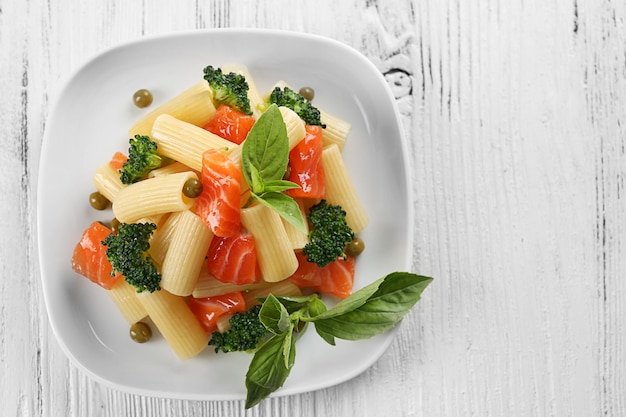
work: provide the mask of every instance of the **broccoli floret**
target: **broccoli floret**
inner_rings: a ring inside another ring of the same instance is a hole
[[[281,87],[275,87],[268,99],[268,103],[286,107],[292,110],[309,125],[317,125],[326,128],[326,125],[321,122],[320,115],[320,111],[301,95],[287,87],[281,90]]]
[[[157,271],[156,265],[152,259],[147,253],[150,247],[149,239],[156,228],[155,223],[130,223],[132,224],[120,223],[117,235],[112,233],[103,240],[102,244],[107,246],[106,255],[112,266],[112,275],[116,270],[123,275],[128,283],[136,288],[137,292],[160,290],[161,275]]]
[[[328,204],[325,200],[321,200],[319,203],[311,207],[307,217],[312,227],[309,233],[309,241],[303,248],[302,253],[306,256],[308,261],[316,263],[318,266],[323,267],[336,260],[340,257],[345,259],[347,255],[344,252],[346,245],[354,239],[354,232],[349,226],[346,221],[346,213],[341,206]]]
[[[209,345],[215,346],[215,352],[221,351],[226,353],[240,351],[250,351],[255,349],[260,342],[269,332],[261,322],[259,316],[261,305],[257,305],[246,311],[235,313],[230,320],[230,328],[223,333],[213,332]]]
[[[157,153],[157,144],[151,140],[148,136],[135,135],[134,139],[129,140],[130,146],[128,159],[123,165],[119,176],[123,184],[131,184],[144,179],[150,171],[161,166],[162,162],[162,158]]]
[[[234,109],[248,115],[252,114],[248,93],[249,86],[244,76],[240,74],[232,73],[224,74],[220,68],[215,68],[212,66],[207,66],[203,71],[205,80],[209,83],[214,95],[213,99],[217,103],[228,105]]]

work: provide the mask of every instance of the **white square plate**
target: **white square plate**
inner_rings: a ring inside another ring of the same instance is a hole
[[[143,114],[202,79],[204,66],[237,63],[246,64],[261,93],[266,92],[277,80],[284,80],[293,87],[310,86],[315,89],[314,105],[351,123],[352,131],[343,152],[351,177],[371,219],[369,226],[361,234],[367,248],[357,261],[355,290],[393,271],[410,271],[413,222],[406,150],[396,104],[382,75],[370,61],[356,51],[338,42],[317,36],[279,31],[226,29],[197,31],[143,39],[108,50],[88,62],[71,77],[58,96],[47,125],[41,157],[38,188],[38,224],[41,276],[49,318],[60,345],[73,362],[94,378],[116,388],[138,394],[181,399],[224,400],[245,398],[245,374],[252,355],[244,353],[215,354],[209,346],[199,357],[181,362],[158,333],[148,344],[135,344],[128,335],[128,326],[104,291],[72,271],[70,259],[83,230],[94,220],[111,221],[112,211],[98,212],[89,207],[88,196],[94,189],[92,178],[95,169],[117,151],[128,150],[128,127]],[[339,341],[337,346],[329,346],[311,328],[297,343],[296,363],[286,383],[275,395],[293,394],[319,389],[343,382],[361,373],[380,357],[392,340],[394,331],[364,341],[354,342]],[[147,110],[135,108],[131,95],[140,87],[152,90],[155,101]]]

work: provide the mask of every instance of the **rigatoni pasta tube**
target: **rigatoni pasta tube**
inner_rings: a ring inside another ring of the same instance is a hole
[[[186,210],[193,206],[194,200],[184,195],[182,190],[186,181],[193,178],[198,178],[194,172],[184,172],[168,175],[160,176],[140,181],[130,185],[119,192],[113,202],[112,206],[115,217],[122,223],[132,223],[142,218],[158,214]]]
[[[226,294],[232,292],[239,291],[246,292],[253,289],[269,286],[274,284],[262,281],[254,284],[236,284],[224,282],[218,280],[208,272],[207,262],[205,261],[201,270],[195,287],[192,293],[193,298],[201,298]]]
[[[130,137],[137,135],[151,135],[152,126],[157,117],[162,114],[167,114],[197,126],[204,126],[215,115],[216,109],[212,101],[213,93],[207,82],[203,80],[192,86],[175,97],[157,107],[134,124],[129,131]]]
[[[129,324],[133,324],[141,320],[147,316],[146,310],[136,296],[137,292],[135,288],[129,284],[122,278],[107,292],[119,310],[122,315]]]
[[[162,288],[161,290],[152,292],[144,291],[136,295],[146,310],[149,316],[162,335],[176,354],[181,359],[189,359],[196,356],[207,346],[209,338],[209,334],[204,331],[195,316],[186,303],[184,298],[172,294]]]
[[[97,191],[110,201],[114,201],[119,191],[126,187],[121,181],[119,172],[112,167],[108,161],[98,167],[92,179],[95,187]]]
[[[304,138],[306,133],[304,121],[292,110],[286,107],[279,107],[283,120],[286,126],[287,135],[289,144],[289,150],[291,150]]]
[[[169,213],[162,213],[158,214],[145,217],[139,219],[134,223],[151,223],[155,224],[157,228],[161,227],[161,226],[169,216]]]
[[[241,223],[254,238],[257,252],[257,260],[264,280],[268,282],[276,282],[287,278],[295,272],[298,266],[298,261],[282,222],[281,218],[275,211],[260,203],[253,206],[241,209]]]
[[[305,221],[304,225],[306,230],[304,231],[299,230],[298,228],[288,221],[283,218],[280,218],[285,228],[286,233],[290,240],[292,249],[297,250],[301,249],[309,242],[308,233],[308,223]],[[306,214],[303,208],[302,200],[298,199],[296,201],[300,210],[302,217],[306,219]]]
[[[368,216],[362,203],[358,196],[342,157],[341,153],[337,145],[331,145],[323,149],[322,154],[322,162],[326,180],[326,194],[325,198],[330,204],[339,205],[347,212],[346,221],[355,233],[358,233],[366,227],[369,221]]]
[[[270,293],[276,296],[301,296],[302,292],[301,289],[289,280],[285,280],[275,283],[268,283],[268,285],[258,287],[242,293],[244,299],[248,308],[261,303],[258,299],[267,297]]]
[[[328,146],[332,144],[338,145],[339,149],[342,150],[352,127],[350,123],[344,120],[338,118],[320,109],[320,121],[327,126],[322,131],[323,146]]]
[[[151,257],[158,265],[162,265],[169,247],[171,240],[176,228],[178,221],[186,210],[185,211],[173,212],[170,214],[163,224],[157,227],[151,238],[149,252]]]
[[[151,139],[157,143],[158,151],[160,155],[168,157],[185,165],[196,171],[201,172],[202,166],[202,154],[209,149],[218,149],[220,148],[229,149],[238,147],[238,145],[195,125],[185,122],[170,115],[164,114],[157,117],[152,128],[151,135]]]
[[[175,295],[186,296],[192,293],[196,285],[201,268],[206,261],[205,257],[213,237],[213,233],[196,214],[187,210],[180,213],[165,256],[161,270],[161,287]]]
[[[148,173],[148,178],[152,178],[157,176],[168,175],[183,172],[192,171],[192,169],[186,165],[182,163],[178,162],[174,162],[153,170]]]

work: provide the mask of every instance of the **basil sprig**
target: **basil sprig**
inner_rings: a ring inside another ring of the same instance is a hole
[[[289,160],[289,143],[285,123],[277,106],[273,104],[264,112],[254,124],[242,146],[242,168],[244,177],[250,188],[252,201],[261,203],[276,211],[279,215],[302,231],[306,233],[306,227],[304,218],[295,200],[282,192],[300,186],[292,182],[283,179]]]
[[[335,338],[350,340],[367,339],[393,328],[419,300],[423,291],[431,282],[432,278],[405,272],[394,272],[357,291],[329,309],[316,294],[299,297],[277,297],[271,294],[264,299],[259,315],[261,321],[272,335],[257,348],[246,375],[247,398],[245,408],[252,408],[284,384],[295,362],[295,340],[306,328],[307,323],[313,323],[318,334],[329,344],[335,345]]]

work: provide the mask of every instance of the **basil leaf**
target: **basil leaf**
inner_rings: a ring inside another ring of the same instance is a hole
[[[249,167],[249,173],[250,179],[248,182],[251,192],[259,195],[265,192],[265,186],[258,170],[254,165],[250,164]]]
[[[275,211],[283,218],[295,226],[299,230],[306,233],[307,230],[304,218],[297,203],[293,198],[278,192],[269,192],[271,193],[266,193],[261,196],[251,193],[251,198],[267,206]]]
[[[313,293],[313,294],[306,296],[277,296],[278,301],[285,307],[289,314],[291,314],[303,309],[305,307],[312,301],[319,298],[317,294]]]
[[[316,325],[315,327],[316,331],[319,336],[330,345],[335,346],[336,344],[335,337],[331,334],[326,332],[320,328],[319,329]]]
[[[269,328],[278,331],[257,348],[246,375],[246,385],[247,391],[246,408],[253,407],[283,385],[289,375],[295,361],[295,345],[297,337],[301,335],[308,322],[313,322],[317,332],[328,344],[335,345],[335,338],[355,340],[368,338],[392,328],[400,321],[420,298],[422,292],[433,279],[406,272],[394,272],[378,280],[356,292],[329,310],[321,299],[316,295],[296,297],[277,297],[271,294],[266,297],[260,315],[262,322]]]
[[[327,311],[327,307],[321,299],[317,298],[318,299],[312,300],[309,304],[309,316],[313,317],[317,316]],[[333,335],[325,332],[322,330],[316,327],[316,331],[321,338],[331,345],[335,346],[335,339]]]
[[[248,409],[258,404],[283,385],[289,375],[295,361],[295,341],[290,331],[273,336],[258,347],[250,363],[246,376],[245,384],[247,389],[245,408]]]
[[[315,292],[310,295],[304,296],[274,296],[286,309],[289,314],[301,309],[305,306],[311,301],[318,298],[318,296]],[[260,297],[262,298],[256,298],[263,304],[268,297]]]
[[[242,166],[245,179],[252,188],[253,180],[251,173],[251,165],[256,168],[263,183],[273,180],[279,180],[283,178],[288,163],[289,153],[289,145],[286,127],[279,110],[276,105],[271,105],[259,118],[254,124],[242,146]]]
[[[317,298],[310,300],[308,304],[308,310],[310,317],[314,317],[319,315],[327,311],[327,307],[321,299]]]
[[[295,357],[295,340],[293,331],[293,327],[290,327],[289,331],[284,333],[284,339],[282,345],[282,354],[285,368],[289,370],[291,369],[294,363]]]
[[[319,299],[318,293],[313,293],[309,295],[295,296],[291,296],[281,295],[276,297],[284,306],[286,302],[289,303],[297,303],[303,305]]]
[[[300,188],[300,186],[294,182],[283,180],[272,180],[264,183],[263,188],[264,192],[279,192],[291,189]]]
[[[289,313],[285,307],[273,294],[269,294],[263,303],[259,313],[260,322],[271,332],[276,334],[284,333],[290,330],[290,320]]]
[[[360,289],[338,303],[330,310],[319,315],[314,318],[310,317],[307,321],[313,321],[319,319],[323,319],[330,318],[355,310],[367,302],[367,301],[378,289],[386,277],[383,277]]]
[[[393,328],[408,312],[420,298],[422,292],[433,279],[406,272],[394,272],[364,288],[362,295],[358,291],[341,302],[331,309],[307,320],[314,322],[318,333],[327,334],[339,338],[349,340],[357,340],[369,338]],[[377,288],[372,293],[372,287]],[[363,299],[366,294],[370,295]],[[354,296],[354,300],[349,299]]]

